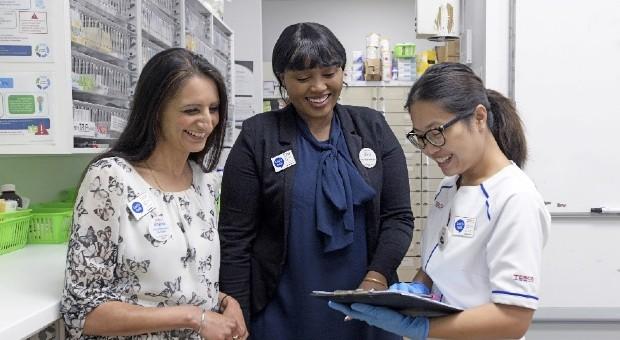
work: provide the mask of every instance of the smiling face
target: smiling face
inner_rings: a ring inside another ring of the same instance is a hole
[[[177,93],[165,106],[161,116],[161,138],[158,142],[159,145],[175,152],[188,153],[199,152],[205,148],[207,139],[219,122],[219,110],[220,102],[216,85],[212,79],[202,76],[193,76],[185,81]]]
[[[445,139],[445,145],[438,147],[427,142],[425,147],[422,150],[423,153],[437,162],[444,175],[449,176],[460,174],[465,175],[469,172],[475,172],[481,161],[484,154],[486,140],[484,133],[484,128],[480,128],[481,124],[485,124],[487,121],[481,122],[475,118],[479,116],[477,108],[473,118],[461,120],[448,127],[443,132]],[[447,112],[439,105],[432,102],[424,101],[417,101],[409,108],[415,134],[421,136],[430,129],[437,128],[455,118],[454,114]],[[483,116],[486,118],[486,111]]]
[[[331,119],[332,115],[333,109],[337,102],[343,86],[343,70],[338,66],[332,66],[328,67],[318,67],[299,71],[295,70],[287,70],[281,75],[281,79],[289,97],[290,101],[297,111],[306,121]]]

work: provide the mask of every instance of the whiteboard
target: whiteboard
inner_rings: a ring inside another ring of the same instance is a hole
[[[589,212],[592,207],[620,207],[620,118],[620,1],[614,0],[580,1],[550,1],[518,0],[515,5],[515,101],[525,125],[529,151],[529,160],[524,168],[533,180],[546,201],[551,212]]]

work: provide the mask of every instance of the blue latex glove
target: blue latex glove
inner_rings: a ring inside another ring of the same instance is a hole
[[[370,325],[381,328],[392,333],[402,336],[406,336],[412,340],[423,340],[428,337],[429,325],[429,320],[425,317],[410,317],[397,312],[388,308],[380,307],[357,303],[352,304],[351,307],[331,301],[328,302],[329,307],[345,314],[355,319],[364,321]]]
[[[430,295],[430,290],[423,282],[415,281],[410,283],[406,282],[399,282],[394,284],[389,287],[389,290],[394,291],[400,291],[417,294],[422,295]]]

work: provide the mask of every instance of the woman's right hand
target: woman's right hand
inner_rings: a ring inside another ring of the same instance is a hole
[[[229,340],[233,339],[234,332],[237,328],[237,323],[234,319],[215,312],[207,311],[205,313],[205,320],[203,324],[201,330],[200,335],[203,339],[214,340]]]

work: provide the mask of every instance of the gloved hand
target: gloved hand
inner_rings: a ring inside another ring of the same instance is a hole
[[[400,291],[417,294],[426,295],[430,295],[430,290],[423,282],[415,281],[410,283],[406,282],[400,282],[392,284],[389,288],[389,290],[394,291]]]
[[[429,325],[429,320],[425,317],[410,317],[397,312],[388,308],[369,305],[365,304],[355,303],[349,307],[345,305],[329,301],[329,307],[345,314],[355,319],[364,321],[370,325],[378,327],[390,332],[401,336],[405,336],[413,340],[423,340],[428,337]]]

